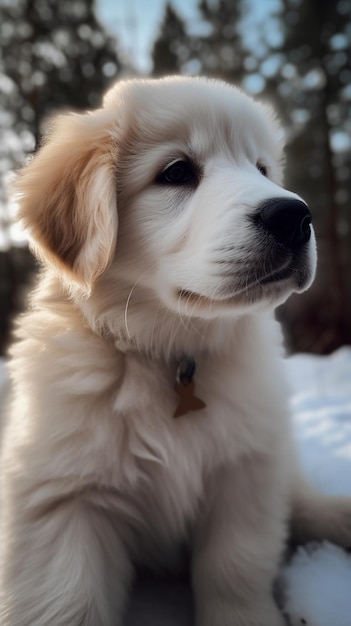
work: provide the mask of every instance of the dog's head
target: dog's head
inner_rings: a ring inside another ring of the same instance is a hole
[[[316,260],[315,243],[309,210],[301,198],[282,187],[282,138],[274,117],[269,111],[235,88],[216,81],[186,77],[118,83],[107,95],[102,109],[83,115],[65,115],[58,118],[44,146],[21,176],[18,185],[22,196],[20,216],[31,231],[35,249],[42,260],[55,268],[67,284],[80,285],[92,292],[112,275],[117,289],[119,280],[129,293],[143,290],[161,306],[183,315],[207,318],[230,315],[263,305],[276,306],[294,291],[304,291],[313,280]]]

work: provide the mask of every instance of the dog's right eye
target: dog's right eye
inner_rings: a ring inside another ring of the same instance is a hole
[[[169,165],[167,168],[162,171],[156,179],[158,183],[172,185],[177,185],[193,184],[197,182],[198,176],[195,168],[192,163],[186,160],[178,160]]]

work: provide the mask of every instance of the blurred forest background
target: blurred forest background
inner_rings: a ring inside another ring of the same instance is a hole
[[[314,286],[302,297],[292,297],[277,313],[285,327],[288,349],[326,354],[341,345],[351,343],[351,0],[275,0],[267,3],[251,0],[187,0],[196,6],[198,24],[188,23],[180,9],[181,0],[173,0],[170,5],[165,1],[151,52],[150,75],[159,76],[171,73],[196,74],[218,77],[242,87],[260,99],[271,101],[277,109],[286,129],[288,166],[285,185],[306,199],[313,214],[319,249],[319,269]],[[133,57],[121,49],[117,33],[103,26],[94,0],[0,0],[0,353],[6,347],[10,318],[21,307],[23,290],[35,270],[35,264],[13,221],[14,207],[6,195],[5,189],[13,171],[39,146],[45,118],[60,108],[87,109],[99,104],[102,93],[111,81],[139,74]],[[135,6],[132,0],[116,0],[121,5]],[[147,12],[149,4],[144,2],[143,13]],[[254,8],[260,4],[259,16]]]

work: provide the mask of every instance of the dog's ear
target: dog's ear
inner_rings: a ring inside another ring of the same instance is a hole
[[[23,169],[15,186],[19,197],[19,217],[30,233],[35,254],[45,263],[52,265],[63,276],[89,290],[95,280],[106,268],[114,253],[117,231],[116,183],[114,173],[114,162],[106,112],[102,110],[87,114],[70,114],[59,116],[54,123],[43,146],[28,166]]]

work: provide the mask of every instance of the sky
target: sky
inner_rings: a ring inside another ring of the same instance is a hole
[[[151,49],[162,21],[167,0],[151,0],[147,3],[143,0],[97,0],[97,8],[100,19],[106,28],[118,37],[120,51],[127,56],[141,73],[148,73],[151,69]],[[274,20],[271,16],[274,9],[280,7],[280,0],[246,0],[247,10],[244,20],[244,39],[249,44],[258,46],[257,28],[267,27],[266,36],[270,42],[280,43],[281,34],[277,28]],[[203,22],[198,8],[199,0],[168,0],[184,20],[190,32],[196,34],[205,33],[207,27]],[[215,4],[217,0],[208,0]]]
[[[105,27],[118,37],[121,50],[131,59],[140,72],[147,73],[151,70],[151,61],[150,54],[152,45],[162,21],[167,0],[152,0],[147,3],[143,0],[97,0],[97,8],[99,16]],[[171,3],[188,23],[196,28],[200,23],[200,17],[197,0],[173,0]]]

